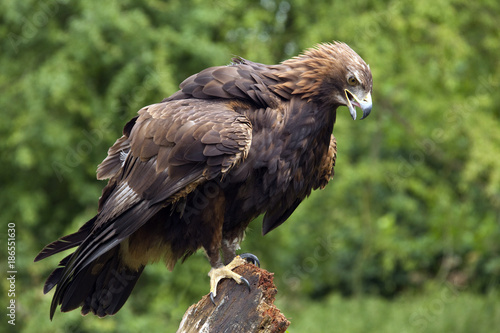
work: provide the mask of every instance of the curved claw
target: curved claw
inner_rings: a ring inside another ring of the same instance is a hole
[[[215,307],[216,304],[214,298],[214,296],[212,292],[210,292],[210,299]]]
[[[246,278],[242,277],[240,277],[241,281],[247,286],[249,292],[251,292],[251,287],[249,282]]]
[[[242,277],[240,277],[240,283],[244,283],[247,287],[249,292],[251,292],[251,287],[249,282],[246,278]],[[211,301],[215,307],[215,305],[216,305],[214,297],[214,293],[212,292],[210,292],[209,296]]]
[[[260,262],[258,258],[258,257],[253,254],[249,253],[242,253],[244,254],[240,254],[239,256],[244,259],[248,262],[253,264],[259,267],[260,269]]]

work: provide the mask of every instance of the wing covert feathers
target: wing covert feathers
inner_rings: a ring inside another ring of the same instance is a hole
[[[246,117],[234,111],[230,103],[221,101],[179,100],[150,105],[140,110],[139,115],[125,126],[124,135],[108,150],[108,156],[98,168],[98,178],[111,178],[99,202],[99,213],[76,233],[64,237],[46,246],[34,260],[39,260],[75,246],[79,246],[75,252],[63,259],[47,280],[43,291],[47,292],[56,287],[51,309],[51,318],[58,304],[62,310],[66,312],[82,305],[82,313],[92,312],[100,316],[114,313],[123,305],[144,267],[130,269],[118,254],[119,244],[145,224],[167,203],[172,203],[184,197],[201,184],[217,177],[221,177],[247,156],[252,140],[252,125]],[[89,301],[85,295],[99,293],[111,283],[117,271],[132,277],[128,289],[110,305],[101,304],[98,295]]]

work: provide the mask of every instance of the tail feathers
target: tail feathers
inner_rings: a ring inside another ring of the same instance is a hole
[[[61,260],[59,264],[60,267],[56,268],[50,275],[47,279],[43,289],[44,293],[45,294],[46,294],[55,287],[60,280],[62,276],[64,268],[69,260],[71,259],[72,255],[70,255]]]
[[[119,246],[116,247],[102,255],[78,272],[75,276],[71,275],[63,280],[63,273],[64,267],[57,268],[49,277],[45,285],[44,291],[48,291],[57,285],[50,311],[50,318],[52,319],[58,305],[61,305],[61,311],[65,312],[73,310],[81,306],[82,308],[81,313],[85,315],[90,312],[100,317],[114,314],[121,308],[128,298],[142,272],[144,267],[141,267],[137,270],[130,269],[121,261],[119,253]],[[70,260],[71,255],[62,260],[61,264],[65,264]]]
[[[43,259],[63,251],[77,246],[81,244],[89,235],[97,216],[96,216],[90,220],[83,225],[77,232],[63,237],[45,246],[42,250],[36,257],[34,260],[36,262]]]

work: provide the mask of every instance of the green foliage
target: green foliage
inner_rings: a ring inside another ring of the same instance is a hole
[[[368,323],[377,319],[381,331],[398,331],[410,323],[411,310],[405,297],[425,306],[428,285],[436,284],[467,288],[467,294],[443,309],[447,317],[433,331],[460,331],[458,317],[470,328],[489,317],[476,312],[464,318],[460,309],[472,304],[482,309],[491,299],[482,300],[477,294],[498,288],[500,273],[500,99],[499,20],[500,6],[496,1],[469,2],[458,0],[410,1],[259,1],[159,1],[4,1],[0,5],[0,76],[2,120],[0,124],[0,221],[17,223],[18,322],[25,332],[104,331],[174,331],[185,309],[208,290],[208,263],[199,253],[169,273],[161,264],[148,267],[124,308],[114,318],[82,318],[78,313],[56,314],[53,324],[47,320],[51,294],[42,296],[42,283],[61,257],[34,264],[31,260],[46,243],[73,231],[94,215],[103,183],[95,180],[95,167],[106,155],[107,148],[120,136],[123,125],[143,106],[157,102],[176,91],[179,81],[209,66],[224,65],[235,55],[265,63],[277,63],[320,41],[344,40],[370,64],[374,75],[373,112],[367,120],[352,122],[345,108],[339,110],[335,132],[339,147],[335,178],[324,190],[313,193],[283,226],[262,239],[259,220],[252,223],[242,248],[259,256],[265,268],[273,272],[281,295],[287,295],[285,306],[299,300],[312,309],[290,306],[286,308],[296,320],[289,332],[328,330],[321,309],[331,307],[341,320],[343,313],[360,312],[356,319]],[[339,295],[369,295],[362,312],[356,300],[341,299]],[[393,327],[379,323],[390,312]],[[371,326],[351,329],[347,326],[340,331],[367,331]],[[374,297],[396,298],[393,309],[390,302]]]
[[[352,298],[346,299],[334,294],[330,295],[320,302],[306,299],[296,300],[278,300],[278,306],[284,311],[301,314],[291,319],[289,333],[304,332],[329,332],[333,333],[342,332],[358,333],[371,332],[382,333],[403,332],[410,333],[425,332],[429,333],[452,332],[494,332],[500,324],[500,307],[498,293],[493,293],[482,297],[465,291],[457,290],[449,286],[442,286],[428,291],[423,295],[414,296],[402,295],[391,301],[370,296],[362,298]]]

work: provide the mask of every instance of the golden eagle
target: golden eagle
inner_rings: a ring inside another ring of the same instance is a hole
[[[144,107],[124,127],[123,134],[108,151],[108,155],[97,168],[97,179],[110,179],[99,200],[98,213],[75,233],[63,237],[46,246],[35,259],[36,261],[77,246],[77,250],[65,257],[47,279],[44,288],[45,293],[56,287],[50,311],[51,320],[58,305],[63,312],[82,307],[82,314],[93,313],[99,316],[115,314],[125,302],[147,263],[163,260],[170,271],[179,259],[183,260],[201,248],[205,251],[212,268],[209,273],[212,301],[215,296],[218,280],[228,277],[248,285],[248,281],[231,270],[247,260],[259,263],[252,254],[235,256],[247,225],[259,215],[264,214],[262,230],[265,234],[282,224],[313,189],[323,188],[333,175],[336,156],[336,141],[332,133],[338,106],[347,106],[353,119],[357,118],[355,106],[362,108],[364,119],[371,111],[372,74],[369,67],[347,44],[335,42],[321,44],[277,65],[266,65],[235,57],[229,66],[211,67],[189,77],[180,84],[180,90],[161,102]]]

